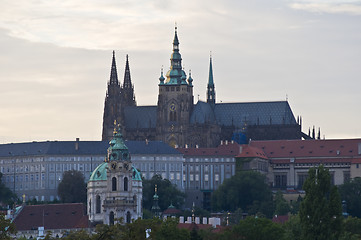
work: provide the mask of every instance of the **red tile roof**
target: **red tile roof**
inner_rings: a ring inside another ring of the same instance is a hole
[[[336,139],[332,140],[286,140],[264,141],[253,141],[249,144],[252,146],[263,150],[266,155],[270,158],[278,158],[301,157],[350,157],[361,156],[358,152],[358,147],[361,143],[361,139]]]
[[[238,155],[236,157],[255,157],[264,159],[268,159],[266,155],[263,151],[262,149],[248,145],[242,145],[242,152]]]
[[[235,156],[239,154],[240,152],[240,145],[237,143],[228,142],[228,144],[224,143],[215,148],[180,148],[176,149],[178,150],[186,156]]]
[[[88,228],[88,216],[84,214],[85,210],[84,204],[80,203],[70,203],[68,204],[60,204],[38,205],[32,205],[24,206],[20,212],[16,217],[14,221],[17,231],[32,230],[37,230],[39,226],[44,226],[44,230],[51,229],[61,229],[84,228]]]

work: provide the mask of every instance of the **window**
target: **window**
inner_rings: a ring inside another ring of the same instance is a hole
[[[207,174],[204,175],[204,180],[207,181],[208,181],[209,177],[209,175]]]
[[[176,175],[176,179],[179,180],[180,180],[180,173],[177,173]]]
[[[96,212],[97,214],[101,212],[101,200],[99,195],[97,195],[96,198]]]
[[[275,187],[284,188],[287,186],[287,175],[283,174],[279,174],[281,175],[275,175]]]
[[[350,171],[344,171],[343,176],[344,174],[344,183],[348,182],[350,179]]]
[[[173,180],[174,180],[174,173],[170,173],[170,179]]]
[[[126,222],[129,223],[131,222],[131,215],[129,211],[128,211],[126,215]]]
[[[199,174],[196,174],[195,176],[195,180],[198,181],[199,181]]]
[[[113,177],[112,180],[112,191],[116,191],[117,189],[117,181],[116,177]]]
[[[124,191],[128,191],[128,179],[126,176],[124,179]]]
[[[302,189],[303,185],[306,180],[308,175],[306,174],[299,174],[298,177],[298,189]]]
[[[215,181],[219,181],[219,174],[215,174]]]
[[[109,223],[110,225],[114,225],[114,213],[112,210],[109,215]]]
[[[194,175],[192,174],[190,174],[190,181],[193,181],[194,179]]]

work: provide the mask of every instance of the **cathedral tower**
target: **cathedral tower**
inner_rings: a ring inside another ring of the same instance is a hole
[[[115,52],[113,51],[112,63],[111,70],[110,79],[108,83],[105,101],[104,108],[103,119],[102,140],[110,140],[112,136],[114,127],[114,121],[121,123],[121,96],[120,85],[118,79],[116,63],[115,58]]]
[[[117,70],[115,58],[115,52],[113,51],[112,65],[111,70],[110,81],[109,79],[107,90],[104,108],[103,123],[102,140],[107,140],[109,141],[112,137],[114,120],[122,126],[124,126],[124,108],[128,106],[136,106],[135,96],[134,91],[134,87],[131,81],[130,70],[129,65],[128,54],[126,57],[126,63],[124,77],[124,81],[121,87],[118,79]]]
[[[134,91],[134,86],[133,86],[131,81],[129,64],[128,55],[126,55],[126,64],[124,76],[124,80],[123,84],[121,88],[121,96],[122,106],[136,106],[135,96]]]
[[[190,122],[190,118],[193,108],[193,93],[192,78],[190,77],[187,81],[185,72],[182,69],[182,59],[179,50],[179,42],[177,34],[177,28],[176,26],[173,44],[173,51],[170,58],[171,64],[170,69],[167,73],[165,79],[163,76],[163,70],[162,70],[160,79],[157,111],[157,138],[173,146],[177,145],[182,146],[186,143],[187,135],[187,131]]]

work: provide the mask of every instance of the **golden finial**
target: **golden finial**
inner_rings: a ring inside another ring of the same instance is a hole
[[[155,194],[157,194],[157,184],[155,184]]]
[[[118,121],[114,120],[114,127],[113,134],[116,134],[117,132],[117,122]]]

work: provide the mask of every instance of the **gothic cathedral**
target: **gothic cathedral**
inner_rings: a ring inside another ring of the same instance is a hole
[[[240,143],[246,143],[249,139],[260,140],[293,139],[300,139],[302,135],[299,122],[295,118],[287,101],[263,102],[252,102],[216,103],[215,86],[213,76],[212,58],[210,58],[209,73],[206,95],[207,102],[199,101],[194,105],[193,86],[193,80],[189,71],[188,78],[182,67],[182,59],[179,48],[177,28],[176,27],[173,42],[173,49],[170,60],[170,68],[164,76],[162,68],[158,86],[158,101],[156,106],[136,106],[134,87],[131,81],[128,57],[127,55],[123,86],[118,81],[114,50],[110,77],[107,90],[104,108],[102,140],[111,140],[114,119],[120,124],[124,138],[128,140],[160,140],[172,146],[207,147],[213,147],[218,146],[221,140],[236,141]]]

